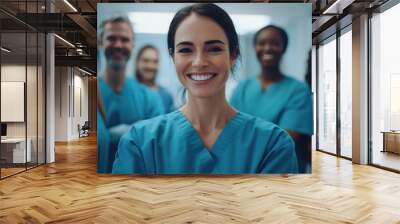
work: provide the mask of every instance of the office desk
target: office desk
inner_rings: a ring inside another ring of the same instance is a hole
[[[7,138],[5,139],[1,139],[1,148],[2,152],[1,153],[2,159],[4,159],[9,163],[20,163],[31,162],[31,148],[32,142],[30,138],[27,138],[27,140],[25,143],[25,138]],[[28,143],[25,152],[25,148],[26,142]]]
[[[394,132],[390,131],[385,131],[380,133],[383,133],[383,151],[381,152],[390,152],[398,154],[400,154],[400,132],[398,131]]]

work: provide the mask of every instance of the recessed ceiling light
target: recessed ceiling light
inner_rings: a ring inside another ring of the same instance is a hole
[[[73,11],[78,12],[78,10],[69,2],[67,1],[69,0],[64,0],[64,1]]]
[[[74,45],[65,39],[60,36],[56,34],[53,35],[68,45],[74,48],[75,48],[75,45]]]
[[[91,73],[78,67],[78,71],[79,70],[84,73],[90,76],[93,75]]]

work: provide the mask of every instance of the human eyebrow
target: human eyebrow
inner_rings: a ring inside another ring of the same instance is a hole
[[[221,44],[225,45],[225,43],[223,41],[219,40],[208,40],[210,41],[206,41],[205,44],[206,45],[217,44]]]
[[[175,46],[177,47],[181,45],[193,45],[193,43],[188,41],[184,41],[179,43]]]

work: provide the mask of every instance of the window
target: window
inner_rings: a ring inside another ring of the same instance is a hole
[[[340,154],[345,157],[352,158],[352,40],[351,25],[348,29],[343,31],[343,33],[340,37],[340,102]]]
[[[371,137],[372,143],[371,162],[373,164],[397,170],[400,170],[400,104],[399,98],[400,94],[400,64],[398,58],[398,52],[400,52],[400,45],[398,41],[400,37],[397,27],[400,20],[400,4],[399,4],[379,14],[375,14],[371,19],[371,84],[371,99],[370,103]]]
[[[327,40],[327,42],[319,46],[318,51],[318,147],[320,150],[332,153],[336,153],[336,84],[337,80],[336,79],[336,35]]]

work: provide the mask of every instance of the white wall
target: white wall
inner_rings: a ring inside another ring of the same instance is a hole
[[[67,125],[69,115],[68,110],[68,102],[69,98],[68,93],[69,82],[70,84],[68,73],[69,69],[66,67],[55,67],[55,87],[56,85],[55,92],[55,141],[68,141],[68,123]]]
[[[79,138],[78,128],[78,124],[83,125],[88,119],[88,78],[81,72],[75,68],[69,67],[56,67],[56,80],[55,87],[56,85],[55,98],[55,121],[56,128],[55,137],[55,141],[67,141]],[[82,113],[80,113],[79,106],[80,104],[81,106]]]
[[[258,29],[269,24],[278,25],[287,31],[289,38],[288,48],[282,60],[281,68],[283,73],[303,81],[307,66],[308,53],[311,49],[311,4],[281,4],[277,3],[273,4],[251,3],[222,3],[218,4],[223,8],[234,18],[234,16],[241,16],[241,23],[235,24],[236,29],[239,33],[239,37],[242,59],[234,74],[229,80],[226,87],[226,94],[228,99],[240,79],[259,74],[260,66],[256,58],[255,51],[252,41],[253,36]],[[133,75],[135,66],[134,62],[138,51],[144,44],[152,44],[158,48],[160,55],[159,73],[156,81],[162,86],[168,89],[170,93],[174,96],[175,101],[179,102],[181,85],[177,77],[175,67],[169,55],[166,44],[169,21],[178,10],[189,3],[152,4],[151,6],[145,3],[132,4],[128,3],[124,4],[103,3],[98,5],[98,26],[106,19],[113,16],[128,16],[132,21],[135,32],[135,46],[133,50],[131,59],[128,63],[127,70],[127,75]],[[98,57],[98,72],[100,77],[103,73],[105,62],[103,49],[99,48]],[[266,17],[267,19],[262,23],[257,19],[247,21],[248,16],[256,16],[252,18]],[[152,15],[138,14],[131,13],[145,13],[160,13],[157,17]],[[158,20],[163,14],[165,21]],[[240,33],[239,30],[245,30],[249,32]],[[142,29],[147,27],[151,27],[146,31]],[[164,31],[158,32],[158,28]],[[97,30],[101,30],[99,26]],[[146,32],[149,30],[153,32]]]
[[[26,82],[25,78],[26,74],[26,68],[27,70],[29,75],[36,68],[32,66],[29,66],[25,67],[25,63],[24,65],[14,64],[9,64],[7,65],[2,65],[1,68],[1,81],[11,81]],[[10,137],[25,137],[25,126],[26,126],[25,122],[7,122],[7,136]],[[31,97],[35,94],[27,92],[27,97]],[[7,110],[7,108],[1,108],[1,110]],[[28,120],[31,120],[31,117],[28,117]]]
[[[26,106],[24,101],[20,112],[25,113],[26,111],[26,120],[22,122],[7,122],[7,137],[12,138],[24,138],[26,135],[28,139],[30,139],[32,155],[32,161],[36,162],[36,158],[39,159],[38,163],[45,163],[44,159],[45,141],[44,137],[45,133],[44,127],[45,123],[44,112],[44,102],[45,98],[44,93],[45,93],[43,80],[44,76],[41,66],[20,64],[14,63],[12,64],[3,64],[1,67],[1,81],[22,82],[26,82]],[[13,110],[9,107],[1,107],[2,112],[14,112],[6,110]],[[20,90],[20,94],[24,94],[24,90]],[[2,95],[2,98],[8,96]],[[37,157],[37,153],[40,155]]]

